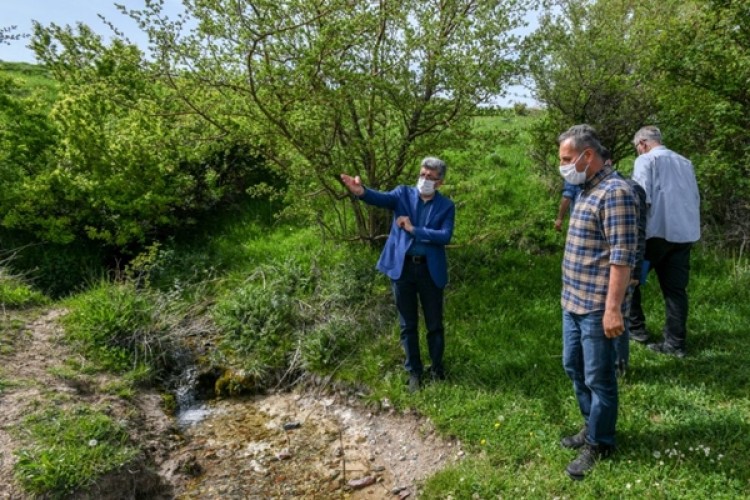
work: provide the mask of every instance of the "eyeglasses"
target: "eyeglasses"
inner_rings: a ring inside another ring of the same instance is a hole
[[[419,176],[420,178],[432,181],[439,181],[440,179],[438,176],[433,174],[429,172],[425,173],[426,172],[420,172]]]

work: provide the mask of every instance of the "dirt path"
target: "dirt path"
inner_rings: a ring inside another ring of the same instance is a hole
[[[0,373],[8,385],[0,394],[0,475],[0,485],[5,485],[0,491],[0,498],[22,498],[22,494],[17,488],[13,479],[14,450],[17,444],[11,434],[12,427],[20,422],[24,415],[28,413],[34,403],[44,398],[46,394],[71,394],[71,388],[49,373],[49,369],[57,364],[69,354],[61,347],[58,341],[61,333],[56,320],[64,311],[52,309],[22,328],[8,328],[4,337],[4,350],[7,354],[0,355]]]
[[[11,331],[5,327],[0,348],[0,453],[0,499],[20,499],[31,498],[20,490],[13,477],[14,451],[20,446],[11,431],[24,417],[41,403],[52,401],[59,405],[85,404],[106,406],[111,415],[126,424],[132,438],[144,452],[140,463],[130,465],[123,474],[111,474],[94,487],[97,498],[134,498],[123,491],[160,491],[136,497],[193,499],[232,498],[412,498],[419,496],[419,486],[425,478],[464,456],[459,443],[442,441],[427,421],[412,414],[401,415],[392,410],[373,414],[343,393],[331,395],[287,393],[254,398],[216,401],[210,404],[210,415],[199,423],[180,428],[174,418],[165,415],[161,408],[161,395],[145,391],[129,402],[109,394],[106,388],[112,377],[102,375],[90,376],[63,371],[64,361],[74,355],[60,341],[62,333],[58,320],[66,311],[52,308]],[[158,471],[159,476],[146,478],[149,469]]]

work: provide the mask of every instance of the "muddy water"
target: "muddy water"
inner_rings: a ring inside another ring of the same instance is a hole
[[[178,488],[177,496],[184,499],[235,498],[413,498],[419,495],[419,486],[424,478],[463,456],[459,442],[446,442],[436,435],[428,422],[413,415],[399,415],[392,411],[374,414],[333,397],[323,398],[310,395],[282,394],[251,399],[220,401],[197,409],[199,418],[183,418],[185,443],[180,452],[179,462],[183,472],[195,476]]]

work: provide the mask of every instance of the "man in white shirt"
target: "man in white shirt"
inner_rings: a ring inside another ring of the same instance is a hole
[[[641,128],[635,135],[633,143],[639,156],[636,160],[632,178],[645,189],[648,208],[645,258],[656,272],[665,302],[666,317],[663,342],[647,346],[655,352],[681,357],[685,357],[686,325],[688,310],[687,287],[689,280],[691,246],[700,239],[700,197],[693,166],[689,160],[663,146],[660,130],[652,125]],[[630,314],[631,339],[646,343],[648,339],[640,297],[640,287],[636,287],[633,297]]]

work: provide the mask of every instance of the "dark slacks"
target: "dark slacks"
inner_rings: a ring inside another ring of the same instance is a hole
[[[443,324],[443,289],[436,286],[430,275],[427,263],[416,264],[407,259],[401,277],[397,280],[392,280],[392,287],[399,316],[400,328],[400,341],[405,353],[406,358],[404,366],[410,373],[421,376],[424,370],[420,356],[418,327],[419,305],[421,302],[427,333],[427,345],[432,364],[431,371],[436,374],[443,374],[444,331]]]
[[[686,327],[688,312],[688,301],[687,288],[689,280],[690,262],[690,254],[693,243],[672,243],[660,238],[651,238],[646,241],[645,259],[650,261],[651,268],[656,272],[665,304],[665,323],[663,331],[664,339],[668,346],[684,350],[687,332]],[[640,286],[636,286],[633,294],[630,312],[630,330],[638,332],[645,331],[645,315],[642,308]]]

